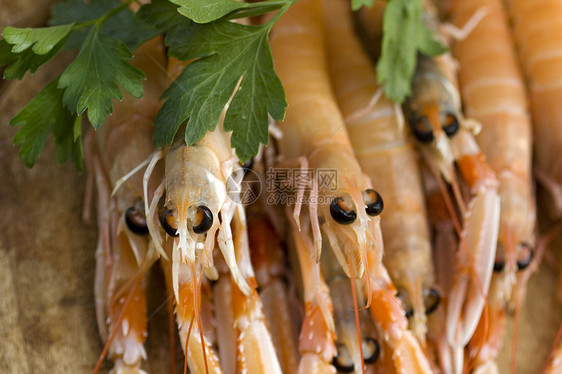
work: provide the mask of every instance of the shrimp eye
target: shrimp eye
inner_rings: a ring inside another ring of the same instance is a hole
[[[410,304],[409,300],[402,292],[398,292],[396,296],[400,301],[404,309],[406,318],[410,319],[413,315],[413,309],[411,305]]]
[[[412,317],[414,313],[413,308],[409,307],[411,308],[406,309],[405,312],[405,317],[408,319]]]
[[[195,221],[197,224],[193,226],[194,233],[198,234],[202,234],[208,231],[212,225],[213,221],[213,217],[212,213],[208,207],[202,205],[197,208],[197,211],[195,217]]]
[[[138,235],[145,235],[149,232],[143,210],[138,208],[138,204],[136,204],[129,208],[128,208],[124,215],[126,224],[130,231]]]
[[[494,263],[493,271],[497,273],[501,272],[504,270],[505,266],[504,251],[503,247],[501,243],[498,243],[495,260]]]
[[[364,356],[364,362],[367,364],[372,364],[376,362],[379,357],[380,353],[380,345],[375,339],[371,338],[367,338],[362,341],[362,348]]]
[[[440,303],[441,299],[439,292],[435,289],[434,288],[430,288],[425,298],[426,310],[426,315],[429,315],[435,311],[438,307]]]
[[[496,272],[501,272],[504,270],[505,266],[505,261],[497,259],[496,259],[494,263],[493,271]]]
[[[427,117],[423,116],[410,122],[413,132],[415,136],[420,142],[425,143],[430,143],[434,140],[434,136],[432,128],[430,123]]]
[[[451,137],[456,134],[459,128],[459,123],[456,117],[452,114],[448,113],[445,118],[445,121],[443,126],[442,127],[447,136],[447,137]]]
[[[355,211],[352,210],[345,201],[341,198],[335,198],[330,205],[330,213],[333,219],[338,223],[344,225],[350,224],[354,222],[357,216]]]
[[[517,262],[518,270],[522,270],[528,267],[530,264],[534,256],[534,248],[529,244],[525,242],[523,242],[519,244],[519,246],[521,251],[520,253],[520,257],[523,256],[523,257],[517,260]]]
[[[370,216],[378,216],[383,211],[384,205],[382,197],[373,189],[369,189],[363,192],[363,198],[366,205],[366,213]]]
[[[350,373],[354,371],[354,367],[352,358],[346,346],[344,345],[337,345],[337,355],[333,358],[332,365],[336,368],[338,372],[346,373]]]
[[[178,237],[179,235],[177,228],[173,227],[176,225],[174,216],[173,215],[172,210],[166,210],[160,217],[160,222],[167,234],[173,237]]]

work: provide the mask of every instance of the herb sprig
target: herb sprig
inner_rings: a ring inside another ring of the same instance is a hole
[[[135,49],[145,41],[159,34],[165,34],[170,55],[183,60],[195,59],[164,94],[165,102],[155,121],[154,144],[159,147],[172,142],[180,125],[187,120],[185,139],[188,145],[200,140],[207,132],[215,129],[220,115],[238,82],[241,82],[226,114],[224,125],[226,131],[232,131],[232,144],[239,158],[243,161],[256,154],[260,143],[267,143],[268,113],[276,119],[283,120],[286,104],[284,91],[274,69],[268,42],[268,34],[275,21],[296,0],[270,0],[257,3],[245,3],[232,0],[154,0],[135,13],[128,9],[133,0],[123,2],[116,0],[94,0],[87,3],[81,0],[67,0],[54,6],[50,27],[26,29],[8,27],[3,30],[0,42],[0,66],[5,66],[4,79],[22,79],[27,71],[33,72],[56,56],[62,48],[79,50],[78,54],[62,74],[57,77],[29,102],[11,121],[11,125],[20,127],[13,142],[21,147],[18,153],[28,167],[32,167],[38,158],[50,132],[54,135],[58,161],[71,160],[81,169],[83,158],[80,122],[84,113],[95,128],[99,127],[113,110],[112,99],[123,100],[123,89],[139,99],[143,94],[144,73],[129,63]],[[244,26],[229,21],[233,19],[266,13],[274,10],[278,11],[272,20],[261,26]],[[225,44],[224,33],[229,36]]]
[[[18,153],[27,167],[33,167],[43,148],[48,134],[52,132],[55,142],[58,162],[72,160],[80,170],[83,159],[81,132],[81,124],[82,114],[87,111],[87,117],[94,127],[99,127],[112,111],[112,99],[123,99],[122,88],[136,97],[142,97],[142,82],[144,74],[126,61],[132,58],[132,52],[122,39],[126,34],[109,35],[113,32],[105,26],[116,14],[129,11],[129,20],[133,20],[132,13],[127,8],[133,0],[122,3],[118,0],[103,0],[97,3],[98,16],[94,18],[86,16],[76,17],[76,21],[42,28],[24,28],[6,27],[2,33],[4,39],[0,41],[0,65],[7,65],[4,71],[4,79],[22,79],[27,71],[34,72],[42,65],[54,58],[67,42],[86,28],[90,30],[85,38],[74,37],[74,43],[70,47],[79,47],[79,53],[72,63],[57,77],[42,90],[10,121],[11,126],[21,126],[14,138],[14,143],[20,146]],[[62,4],[71,15],[85,10],[91,15],[91,8],[78,0],[70,0]],[[137,45],[157,34],[157,30],[139,19],[135,22],[143,22],[145,31],[142,35],[145,40],[135,40]],[[52,23],[58,23],[55,16]],[[99,5],[104,11],[99,13]]]
[[[214,131],[224,108],[239,82],[239,86],[228,108],[224,121],[224,130],[232,131],[231,144],[240,160],[244,161],[256,154],[260,143],[266,144],[268,139],[267,133],[268,113],[277,120],[282,120],[287,106],[283,87],[274,70],[268,39],[269,32],[274,23],[294,1],[267,1],[259,3],[260,7],[249,7],[244,3],[233,1],[210,1],[216,4],[221,3],[222,8],[216,6],[213,17],[208,14],[204,24],[176,17],[161,0],[154,2],[141,12],[144,19],[156,21],[160,26],[167,28],[166,41],[170,55],[181,60],[197,60],[188,66],[164,94],[166,101],[155,119],[154,145],[171,144],[181,124],[189,118],[185,133],[186,144],[192,144],[202,138],[207,131]],[[265,24],[257,26],[249,26],[227,21],[232,18],[245,15],[248,9],[268,10],[275,7],[279,8],[279,12]],[[202,21],[199,16],[200,8],[194,4],[206,2],[193,0],[171,0],[182,7],[178,10],[182,15]]]
[[[376,65],[378,83],[384,84],[384,91],[386,96],[397,102],[402,102],[411,92],[411,81],[416,68],[418,52],[431,56],[443,54],[447,49],[433,37],[432,33],[423,22],[423,11],[422,0],[389,0],[383,16],[383,37],[381,57]]]

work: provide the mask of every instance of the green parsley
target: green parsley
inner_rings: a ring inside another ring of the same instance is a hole
[[[59,88],[65,89],[63,100],[64,104],[73,112],[80,114],[88,108],[88,118],[94,127],[99,127],[112,111],[111,98],[121,100],[123,95],[117,82],[127,91],[137,98],[142,97],[143,91],[142,81],[145,77],[139,69],[125,62],[132,58],[132,54],[126,45],[119,40],[115,38],[99,34],[98,29],[93,28],[86,39],[77,57],[60,76]]]
[[[170,0],[171,2],[180,6],[178,10],[180,14],[197,23],[208,23],[222,18],[228,15],[227,19],[233,19],[247,17],[262,14],[287,6],[288,2],[284,0],[270,0],[253,3],[248,3],[235,0]]]
[[[14,144],[20,146],[18,154],[28,168],[33,166],[45,144],[49,132],[53,131],[58,161],[62,162],[68,159],[72,160],[80,170],[82,163],[82,148],[80,138],[80,127],[76,128],[75,123],[77,117],[66,110],[62,103],[63,90],[57,88],[59,79],[58,77],[40,91],[9,123],[13,126],[21,126],[14,138]]]
[[[363,6],[370,7],[372,6],[375,0],[351,0],[351,6],[353,11],[357,10]]]
[[[129,9],[125,8],[119,8],[123,3],[119,0],[97,0],[87,3],[82,0],[67,0],[53,5],[52,17],[49,22],[51,25],[60,25],[74,22],[87,23],[91,23],[101,19],[115,9],[121,9],[121,10],[104,20],[99,33],[104,35],[113,37],[118,39],[125,43],[130,50],[134,50],[144,42],[160,34],[159,30],[144,21]],[[93,26],[74,29],[68,39],[65,48],[76,50],[80,49],[86,37]]]
[[[16,54],[22,52],[31,47],[33,52],[38,55],[44,55],[49,52],[68,36],[74,25],[72,22],[71,24],[65,25],[34,29],[30,28],[24,28],[22,29],[8,26],[3,30],[2,35],[8,44],[13,45],[11,52]]]
[[[88,120],[97,128],[112,111],[112,99],[122,100],[123,96],[121,87],[136,97],[142,97],[142,82],[145,74],[125,61],[133,58],[129,46],[135,48],[146,40],[158,35],[159,31],[139,18],[135,18],[128,8],[132,0],[123,3],[118,0],[97,0],[88,4],[79,0],[68,0],[62,5],[55,6],[55,16],[50,22],[55,26],[40,28],[22,28],[6,27],[2,33],[3,38],[0,42],[0,66],[5,66],[4,79],[22,79],[27,71],[34,72],[41,66],[56,56],[63,46],[81,49],[76,58],[58,78],[50,83],[17,114],[10,123],[21,127],[14,139],[14,143],[20,146],[19,155],[28,167],[33,166],[45,144],[46,138],[51,130],[55,139],[58,161],[72,160],[80,169],[82,164],[81,115],[87,109]],[[86,36],[82,33],[83,29],[89,30]],[[65,11],[58,6],[66,6]]]
[[[66,39],[74,26],[72,23],[67,25],[39,28],[36,29],[7,27],[3,30],[2,35],[4,39],[0,41],[0,66],[4,65],[8,65],[4,72],[4,79],[22,79],[28,69],[32,74],[42,65],[54,58],[63,46]]]
[[[260,143],[266,144],[268,140],[268,113],[277,120],[282,120],[287,106],[283,87],[274,70],[268,39],[269,31],[276,20],[293,2],[285,1],[279,12],[266,24],[259,26],[247,26],[228,21],[231,12],[222,11],[223,17],[208,23],[200,24],[184,19],[179,19],[159,0],[141,10],[144,19],[150,19],[162,27],[167,27],[166,43],[169,48],[169,54],[181,60],[198,59],[189,65],[163,95],[166,100],[155,120],[154,145],[159,146],[172,143],[181,124],[188,120],[185,133],[185,142],[190,145],[202,139],[207,131],[214,131],[222,112],[240,80],[240,85],[227,110],[224,122],[225,131],[232,131],[231,144],[240,160],[245,161],[257,153]],[[188,14],[198,7],[194,6],[190,9],[184,9],[183,14]]]
[[[127,62],[132,58],[132,51],[147,40],[163,33],[170,55],[185,60],[195,59],[162,96],[167,99],[157,117],[155,125],[154,144],[159,147],[172,142],[181,124],[189,120],[184,138],[189,145],[200,140],[207,132],[215,129],[221,113],[236,87],[238,87],[225,116],[224,129],[232,132],[231,142],[242,162],[256,154],[260,143],[267,143],[268,114],[280,121],[284,117],[286,102],[283,88],[274,70],[268,42],[269,31],[276,20],[295,0],[269,0],[256,3],[247,3],[230,0],[155,0],[145,5],[135,14],[127,8],[134,0],[123,2],[116,0],[66,0],[54,6],[50,27],[31,29],[6,28],[0,41],[0,66],[5,66],[4,77],[8,79],[21,79],[27,71],[34,72],[42,65],[52,59],[63,48],[80,50],[77,57],[55,81],[49,83],[10,123],[21,127],[14,139],[15,144],[20,146],[19,154],[29,168],[35,163],[50,131],[54,135],[58,161],[73,160],[79,168],[82,163],[81,123],[83,112],[95,128],[100,126],[112,111],[112,99],[123,99],[123,89],[136,97],[142,97],[144,73]],[[232,19],[262,14],[275,10],[279,10],[270,21],[260,26],[245,26],[229,22]]]
[[[432,34],[423,23],[422,18],[423,9],[421,0],[390,0],[385,9],[383,21],[383,38],[381,58],[377,64],[377,75],[379,83],[383,84],[386,96],[397,102],[402,102],[411,92],[411,81],[416,68],[418,51],[431,56],[446,52],[446,48],[433,38]]]

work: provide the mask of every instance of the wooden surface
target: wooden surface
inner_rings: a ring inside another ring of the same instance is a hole
[[[103,347],[96,329],[93,297],[94,257],[97,235],[95,224],[84,222],[81,217],[85,182],[85,173],[79,174],[72,164],[57,165],[52,140],[48,140],[46,148],[34,169],[27,169],[17,157],[17,150],[11,143],[16,130],[8,125],[9,119],[45,84],[59,71],[69,56],[64,56],[31,77],[27,76],[22,82],[1,82],[0,88],[0,221],[2,228],[0,241],[0,373],[90,373]],[[544,262],[539,273],[532,277],[525,307],[522,316],[517,357],[518,373],[536,373],[542,368],[551,344],[562,321],[562,305],[554,299],[558,268]],[[148,372],[156,374],[169,372],[168,345],[166,312],[161,273],[156,270],[151,275],[152,284],[149,301],[149,335],[147,346],[149,361],[144,367]],[[24,26],[42,24],[49,1],[13,1],[1,0],[0,5],[0,29],[9,24],[21,24],[22,20],[30,21]],[[500,361],[501,373],[508,373],[509,345],[504,347]],[[176,345],[175,350],[176,361],[181,360],[181,353]],[[559,248],[562,243],[560,238],[550,247]],[[512,323],[507,323],[508,342]],[[106,373],[109,367],[106,362],[101,372]],[[30,11],[32,2],[37,12]]]

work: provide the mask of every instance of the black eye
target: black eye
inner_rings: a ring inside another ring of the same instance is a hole
[[[356,212],[351,209],[345,202],[342,198],[335,198],[330,205],[330,212],[332,217],[336,222],[344,225],[353,223],[356,218]]]
[[[505,262],[503,246],[499,241],[497,247],[493,270],[494,272],[498,273],[503,271],[505,267]]]
[[[518,270],[522,270],[528,267],[530,264],[534,256],[534,248],[529,244],[525,242],[523,242],[519,244],[519,250],[520,248],[519,257],[520,257],[517,261]]]
[[[338,372],[346,373],[350,373],[354,371],[354,367],[352,358],[347,348],[343,345],[337,345],[337,355],[333,358],[332,365],[336,368]]]
[[[381,196],[373,189],[369,189],[363,192],[363,198],[366,205],[366,213],[370,216],[377,216],[382,213],[384,206],[383,200]]]
[[[502,243],[498,241],[498,246],[496,250],[496,257],[494,260],[494,272],[498,273],[502,272],[505,267],[505,256]]]
[[[494,263],[493,271],[496,272],[501,272],[504,270],[505,266],[505,261],[496,259]]]
[[[425,297],[426,315],[429,315],[435,311],[438,307],[440,303],[441,298],[439,293],[436,289],[432,288],[430,288],[426,296]]]
[[[379,357],[380,353],[380,345],[375,339],[371,338],[367,338],[362,341],[363,348],[364,362],[367,364],[372,364],[376,362]]]
[[[447,114],[445,118],[445,121],[443,126],[442,127],[447,136],[447,137],[451,137],[456,134],[459,128],[459,124],[457,118],[452,114]]]
[[[204,233],[208,231],[212,225],[213,221],[213,217],[212,213],[208,207],[202,205],[197,208],[196,217],[195,223],[198,223],[192,227],[195,234],[200,234]]]
[[[138,204],[136,204],[126,210],[125,215],[125,220],[126,224],[130,231],[138,235],[145,235],[149,232],[146,221],[143,208],[139,208]]]
[[[160,221],[162,226],[168,235],[172,236],[173,237],[177,237],[180,235],[179,234],[177,230],[178,229],[173,226],[176,225],[175,220],[173,214],[171,210],[166,210],[160,217]]]
[[[434,136],[432,128],[430,123],[427,117],[423,116],[424,117],[419,117],[409,122],[411,126],[413,132],[415,136],[420,142],[425,143],[430,143],[434,140]]]

